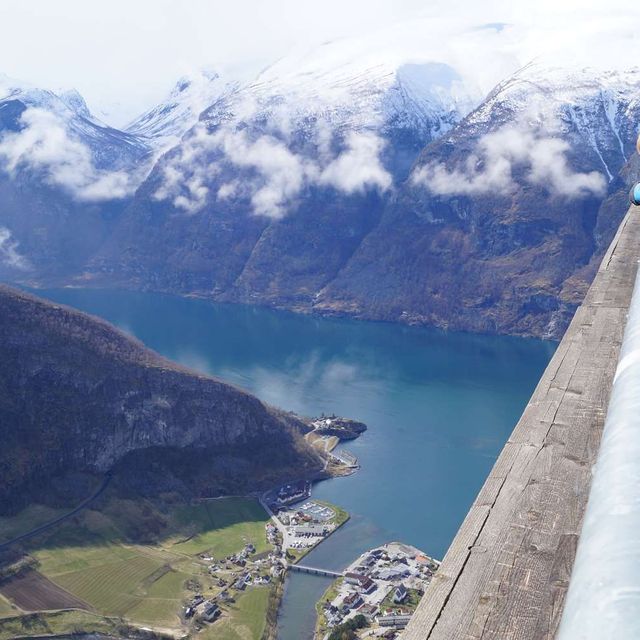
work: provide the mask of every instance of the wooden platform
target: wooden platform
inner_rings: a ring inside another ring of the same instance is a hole
[[[475,639],[552,640],[559,624],[591,480],[591,467],[595,461],[640,255],[640,211],[630,209],[601,264],[594,282],[539,383],[531,399],[468,514],[401,640],[470,640]]]

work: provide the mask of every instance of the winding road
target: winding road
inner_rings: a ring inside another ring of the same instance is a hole
[[[103,481],[96,491],[77,506],[73,510],[54,519],[14,538],[0,544],[0,552],[14,544],[35,536],[72,517],[85,508],[99,497],[105,491],[111,480],[111,473],[107,473],[104,478]]]

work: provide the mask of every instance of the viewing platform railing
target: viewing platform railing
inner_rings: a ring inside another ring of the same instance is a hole
[[[640,639],[640,280],[637,276],[611,394],[602,438],[568,591],[557,640],[603,640],[609,638],[620,640]]]

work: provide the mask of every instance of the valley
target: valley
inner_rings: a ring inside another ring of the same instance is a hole
[[[0,278],[52,298],[51,304],[9,287],[0,287],[3,383],[0,387],[0,471],[0,533],[11,545],[0,546],[7,577],[0,587],[0,638],[93,631],[114,636],[183,636],[245,640],[295,640],[313,636],[316,606],[329,576],[336,576],[366,550],[399,540],[440,558],[552,351],[582,298],[619,222],[627,189],[639,167],[633,148],[639,109],[639,71],[563,68],[533,63],[509,74],[485,96],[447,64],[352,57],[338,40],[299,57],[283,58],[243,82],[212,70],[180,79],[166,99],[118,130],[94,117],[79,92],[48,90],[0,77]],[[290,508],[272,488],[303,483],[305,502]],[[348,591],[326,609],[335,625],[352,623],[342,601],[359,595]],[[309,573],[282,570],[303,558]],[[39,148],[65,152],[33,155],[25,139]],[[375,602],[381,616],[391,603]]]
[[[265,401],[310,416],[350,415],[370,427],[360,438],[345,443],[361,466],[355,475],[315,483],[310,500],[339,506],[350,514],[349,520],[305,556],[302,563],[341,572],[363,552],[395,539],[421,547],[430,556],[441,557],[482,480],[553,350],[553,343],[512,338],[481,336],[382,324],[316,318],[235,305],[216,305],[203,301],[151,294],[70,289],[46,292],[50,299],[99,315],[178,363],[220,376],[254,392]],[[84,566],[67,567],[63,560],[39,551],[52,581],[62,575],[66,588],[82,589],[82,600],[103,604],[104,593],[93,593],[89,575],[105,566],[103,554],[126,554],[125,562],[112,555],[106,564],[122,571],[129,561],[137,571],[110,605],[124,620],[107,618],[107,624],[132,624],[132,615],[145,616],[141,625],[150,628],[154,607],[161,601],[165,605],[158,615],[166,630],[194,592],[183,589],[184,577],[195,576],[205,584],[210,563],[197,557],[207,545],[215,545],[219,554],[231,549],[198,508],[184,505],[184,498],[158,509],[153,495],[141,501],[151,507],[147,518],[141,518],[141,509],[124,508],[127,502],[99,505],[104,517],[90,525],[107,532],[113,524],[125,533],[113,534],[110,544],[99,543],[99,556],[69,538],[70,550],[80,546]],[[325,578],[290,572],[282,589],[277,631],[279,640],[299,640],[312,634],[316,623],[315,605],[328,585]],[[260,585],[247,589],[210,629],[218,629],[234,624],[251,626],[254,640],[260,640],[263,626],[254,626],[261,617],[270,587]],[[249,512],[248,525],[237,525],[237,552],[245,546],[243,536],[268,542],[264,530],[265,512]],[[56,512],[55,507],[31,507],[23,513],[25,523],[37,525]],[[162,575],[147,603],[148,577],[167,563],[175,570]],[[95,613],[81,613],[83,629],[95,624]],[[154,534],[141,544],[139,533],[148,527]],[[56,625],[67,630],[70,623],[56,616]],[[230,627],[229,638],[237,639]]]
[[[106,632],[115,625],[128,625],[159,636],[179,636],[190,628],[203,629],[202,637],[208,637],[207,625],[185,616],[185,604],[197,594],[202,598],[214,599],[225,590],[230,596],[216,627],[216,637],[242,638],[246,636],[245,627],[250,628],[253,637],[260,639],[267,620],[267,607],[273,587],[266,558],[273,547],[267,543],[265,528],[269,518],[255,498],[226,498],[193,504],[151,501],[138,497],[125,499],[109,494],[97,505],[76,516],[69,522],[24,544],[23,549],[33,563],[31,567],[2,582],[0,588],[5,605],[0,622],[0,636],[20,624],[19,613],[37,612],[30,617],[22,615],[23,635],[38,635],[42,626],[49,625],[55,631],[62,623],[58,614],[51,616],[45,612],[61,609],[74,612],[76,628],[87,631],[82,620],[93,616],[95,629]],[[231,588],[243,569],[230,563],[213,574],[210,569],[214,557],[221,559],[240,553],[251,544],[251,574],[270,576],[266,585],[237,590]],[[0,520],[0,533],[31,523],[32,515],[28,512]]]

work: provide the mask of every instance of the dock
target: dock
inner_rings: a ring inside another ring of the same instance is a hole
[[[623,220],[584,299],[529,402],[459,530],[401,640],[551,640],[556,636],[570,579],[604,421],[640,256],[640,213],[632,208]]]

